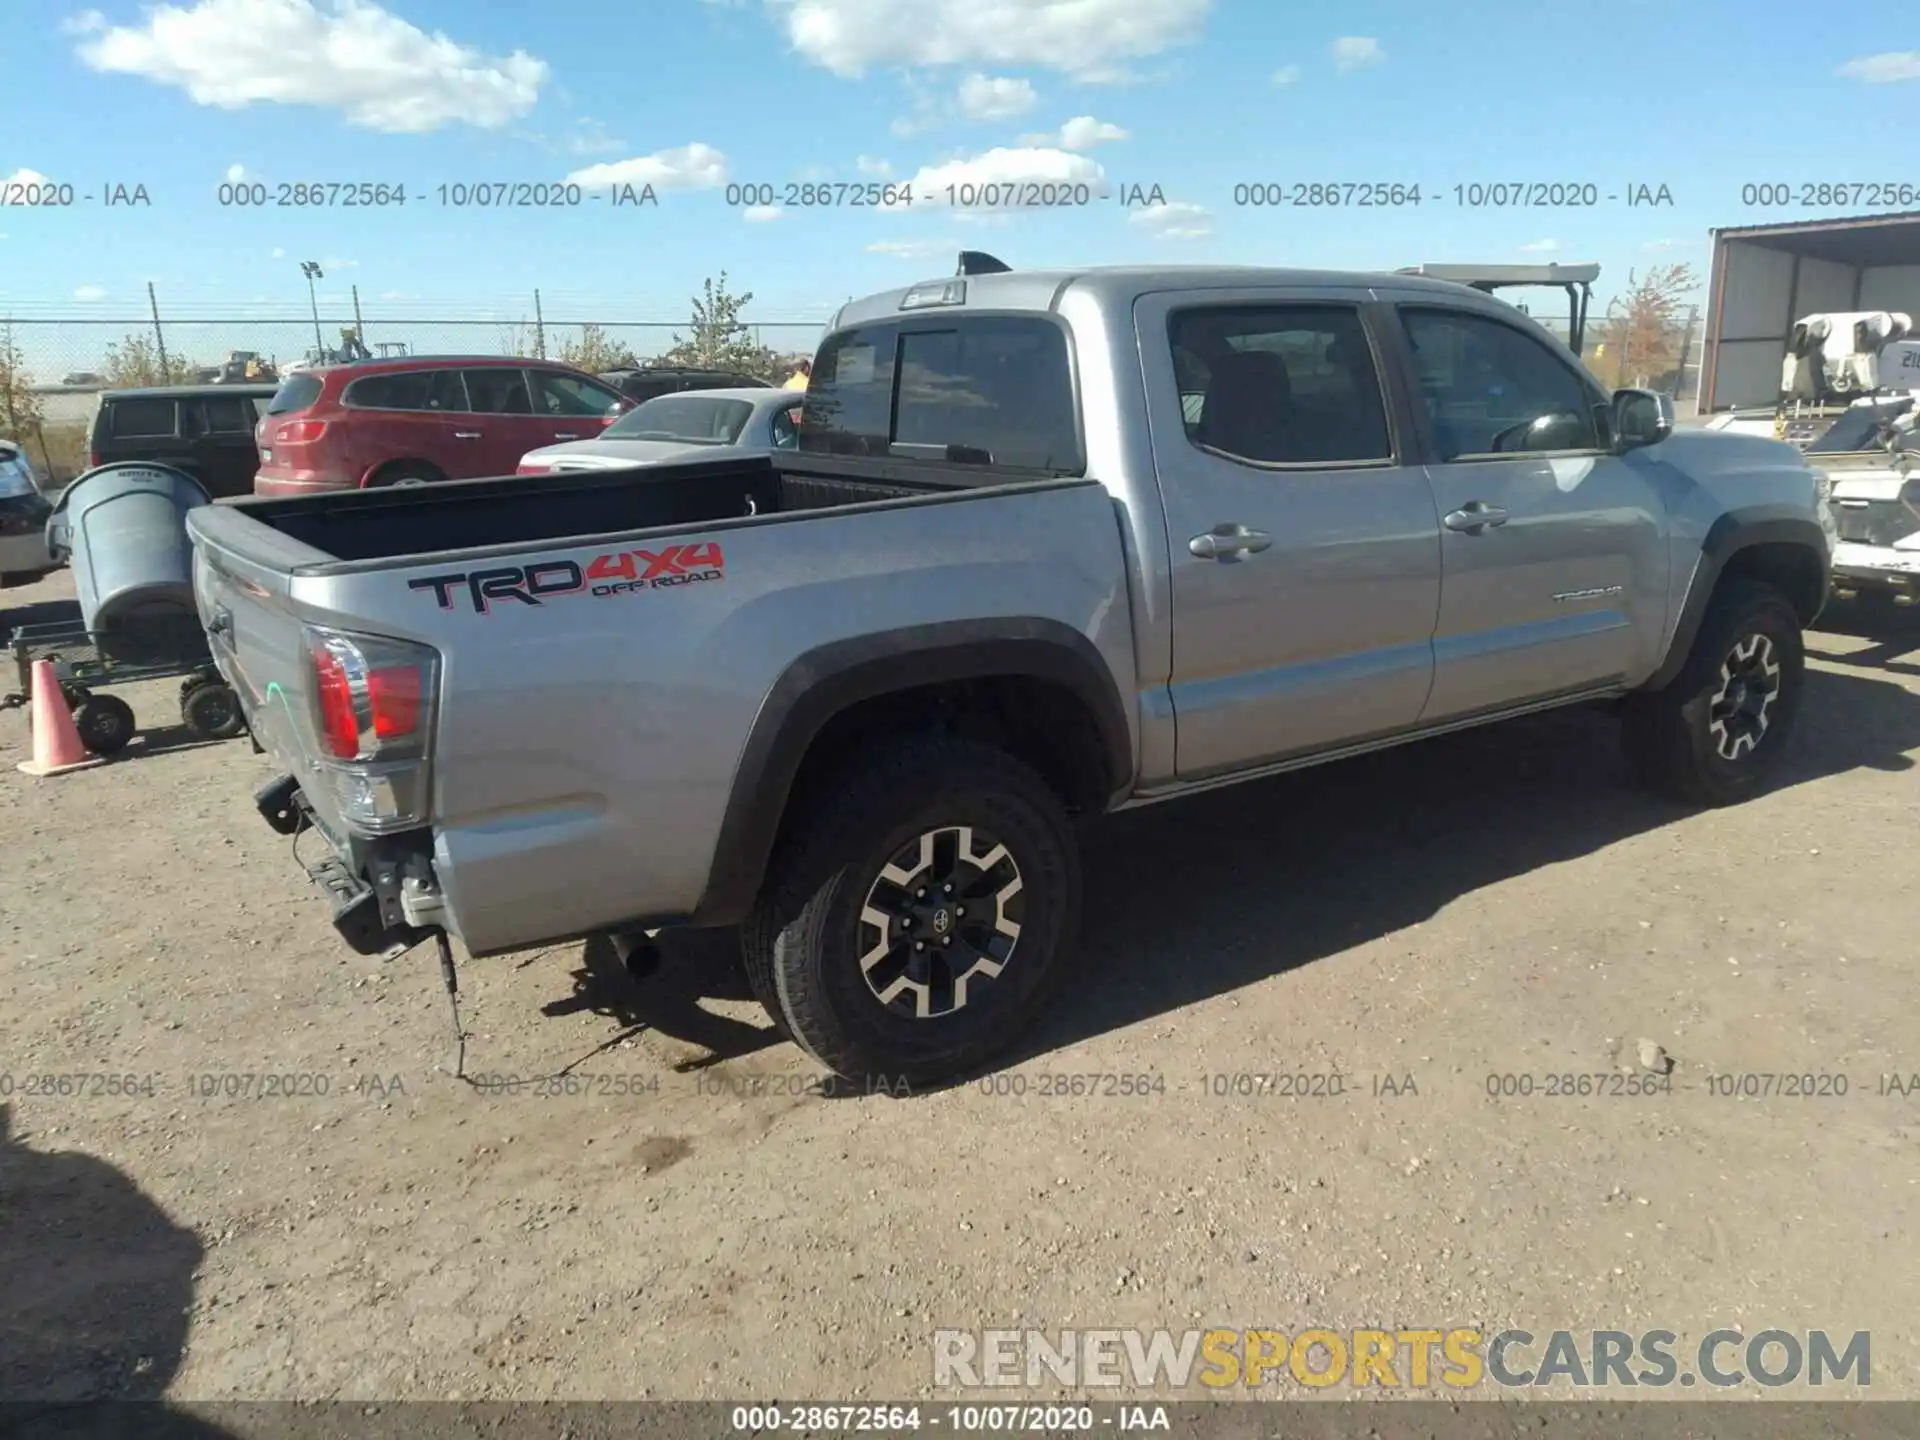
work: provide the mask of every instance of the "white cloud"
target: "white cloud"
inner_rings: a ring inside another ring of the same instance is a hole
[[[745,208],[742,212],[743,219],[751,223],[768,223],[779,219],[786,213],[782,207],[775,205],[753,205]]]
[[[1522,245],[1518,248],[1524,253],[1550,253],[1560,251],[1561,245],[1557,239],[1548,238]]]
[[[592,191],[617,185],[652,186],[656,189],[708,189],[724,186],[728,175],[728,161],[722,152],[702,142],[693,142],[686,146],[619,161],[599,164],[570,173],[565,179]]]
[[[87,302],[94,302],[106,299],[108,292],[102,287],[97,285],[84,285],[73,291],[73,298],[78,301]]]
[[[1131,223],[1162,239],[1193,239],[1205,237],[1211,233],[1210,214],[1203,206],[1185,202],[1166,202],[1134,210],[1129,218]]]
[[[1683,243],[1677,239],[1667,238],[1651,240],[1643,244],[1642,250],[1651,253],[1663,253],[1671,250]]]
[[[565,147],[574,154],[583,155],[605,154],[627,148],[626,142],[609,135],[603,123],[597,120],[584,117],[577,121],[574,129],[564,140]]]
[[[1342,37],[1332,42],[1331,51],[1337,72],[1344,74],[1380,63],[1387,58],[1377,38],[1368,37]]]
[[[1117,125],[1084,115],[1070,118],[1057,133],[1045,132],[1021,137],[1023,145],[1033,147],[1053,147],[1074,151],[1086,151],[1099,144],[1128,140],[1131,133]]]
[[[280,247],[274,247],[270,253],[270,258],[275,259],[281,259],[285,257],[286,251]]]
[[[226,180],[231,183],[238,184],[247,181],[252,178],[244,165],[236,163],[228,167],[226,174]]]
[[[327,256],[319,262],[323,272],[329,272],[344,269],[357,267],[360,263],[356,260],[331,256]]]
[[[1887,52],[1852,60],[1839,67],[1839,74],[1873,84],[1891,83],[1920,79],[1920,51]]]
[[[1111,192],[1102,166],[1087,157],[1056,148],[996,148],[981,155],[920,169],[910,183],[914,206],[943,207],[952,204],[964,211],[978,208],[993,211],[1048,204],[1050,196],[1024,194],[1027,184],[1087,184],[1093,198],[1103,198]],[[950,199],[946,190],[950,187],[979,187],[975,195],[956,194]]]
[[[0,185],[17,186],[45,185],[51,183],[49,177],[39,172],[26,168],[20,168],[0,181]]]
[[[1289,64],[1276,70],[1271,77],[1271,83],[1277,86],[1289,86],[1295,83],[1302,77],[1302,67],[1297,64]]]
[[[997,77],[976,73],[966,77],[960,85],[958,99],[961,112],[966,118],[978,121],[997,121],[1009,119],[1028,112],[1037,104],[1038,96],[1032,84],[1023,78]]]
[[[1213,0],[786,0],[786,23],[790,41],[803,58],[846,78],[857,78],[876,66],[934,66],[968,64],[1028,65],[1092,79],[1115,70],[1117,60],[1154,55],[1198,37]]]
[[[189,4],[160,4],[148,10],[138,25],[114,26],[95,10],[67,26],[79,38],[78,55],[94,71],[140,76],[181,89],[197,104],[232,111],[262,102],[339,108],[355,126],[388,133],[427,133],[457,122],[496,129],[533,109],[551,72],[546,64],[522,51],[492,58],[441,33],[422,30],[370,0],[337,0],[323,8],[313,0],[196,0]]]
[[[886,177],[892,173],[892,167],[890,162],[882,158],[860,155],[855,162],[857,170],[862,174],[877,177]]]
[[[947,254],[953,254],[963,247],[955,242],[930,240],[875,241],[865,247],[868,252],[906,259],[918,259]]]
[[[402,301],[418,299],[418,296],[409,292],[395,291],[386,291],[379,294],[377,298],[388,301]]]

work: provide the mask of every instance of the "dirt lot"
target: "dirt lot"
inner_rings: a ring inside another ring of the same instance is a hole
[[[468,1076],[573,1077],[540,1090],[463,1084],[432,950],[387,964],[346,954],[287,851],[248,804],[269,766],[242,742],[193,746],[163,727],[112,765],[49,781],[24,777],[25,721],[0,716],[0,1089],[10,1127],[0,1152],[0,1394],[214,1397],[914,1398],[927,1394],[935,1326],[1439,1326],[1873,1331],[1873,1395],[1920,1397],[1915,1231],[1920,1098],[1876,1094],[1883,1075],[1920,1072],[1915,894],[1920,894],[1920,624],[1887,624],[1880,642],[1833,627],[1818,635],[1803,726],[1781,785],[1742,809],[1686,815],[1627,789],[1606,718],[1586,712],[1521,723],[1104,822],[1091,833],[1084,963],[1070,1000],[1000,1076],[933,1095],[808,1095],[798,1053],[772,1040],[718,943],[678,942],[665,973],[637,984],[597,945],[465,965]],[[1676,1059],[1670,1095],[1548,1098],[1548,1075],[1634,1068],[1642,1038]],[[1849,1094],[1747,1100],[1710,1094],[1711,1075],[1846,1075]],[[1211,1095],[1207,1075],[1341,1072],[1343,1096]],[[1041,1095],[1051,1076],[1149,1076],[1146,1095]],[[72,593],[60,577],[1,597],[8,628]],[[59,1093],[47,1076],[133,1076],[135,1093]],[[128,696],[148,723],[172,721],[172,681]],[[1532,1097],[1490,1098],[1488,1076],[1538,1076]],[[216,1077],[292,1076],[292,1097]]]

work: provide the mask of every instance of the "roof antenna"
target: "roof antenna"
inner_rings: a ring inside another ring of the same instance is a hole
[[[1002,273],[1011,273],[1011,266],[984,251],[960,251],[956,275],[961,276]]]

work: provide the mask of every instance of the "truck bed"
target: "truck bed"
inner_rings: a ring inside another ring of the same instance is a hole
[[[984,478],[942,470],[929,477],[921,465],[910,481],[885,463],[781,457],[754,456],[726,461],[707,460],[597,472],[564,472],[548,477],[515,476],[249,502],[239,506],[252,518],[335,561],[358,563],[506,546],[518,547],[664,527],[706,526],[720,521],[890,501],[977,488]],[[984,483],[1005,484],[1005,476],[992,476]]]

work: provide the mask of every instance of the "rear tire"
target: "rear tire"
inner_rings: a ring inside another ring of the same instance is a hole
[[[998,750],[959,739],[925,738],[898,743],[851,763],[816,793],[823,797],[777,859],[762,912],[748,928],[772,943],[742,945],[756,993],[769,981],[786,1033],[820,1064],[843,1079],[895,1088],[957,1079],[1007,1048],[1040,1014],[1066,965],[1079,925],[1082,874],[1072,828],[1060,800],[1030,768]]]
[[[447,477],[434,467],[423,462],[401,462],[389,465],[376,472],[369,480],[366,488],[385,488],[406,485],[420,485],[444,481]]]
[[[1689,804],[1715,806],[1736,803],[1756,793],[1790,738],[1797,718],[1804,682],[1805,658],[1800,620],[1788,599],[1775,587],[1756,581],[1732,580],[1715,594],[1681,673],[1663,690],[1630,696],[1623,715],[1623,739],[1628,759],[1641,784]]]

